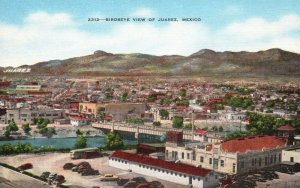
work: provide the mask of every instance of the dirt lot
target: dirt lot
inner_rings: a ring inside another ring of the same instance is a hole
[[[89,188],[93,186],[99,186],[102,188],[120,187],[114,182],[101,182],[98,176],[81,176],[80,174],[66,170],[63,170],[63,165],[68,162],[78,163],[84,161],[89,162],[94,169],[99,170],[100,174],[110,173],[115,174],[122,178],[131,178],[141,176],[145,177],[149,181],[159,181],[167,188],[171,187],[174,188],[183,188],[187,186],[178,185],[174,183],[169,182],[160,180],[159,179],[141,175],[134,173],[125,171],[112,167],[108,166],[108,158],[106,157],[92,159],[82,160],[71,160],[68,153],[48,153],[46,154],[25,154],[13,156],[1,156],[0,159],[1,162],[9,164],[16,167],[24,163],[32,163],[34,168],[28,171],[38,175],[45,171],[56,172],[65,176],[66,180],[65,186],[66,185],[73,187],[80,187]]]
[[[47,184],[41,181],[35,179],[28,176],[14,171],[1,166],[0,167],[0,187],[3,188],[45,188],[51,188]]]
[[[277,188],[296,188],[300,187],[300,172],[297,173],[292,175],[284,173],[276,172],[278,174],[279,178],[280,179],[275,179],[270,181],[264,182],[257,182],[257,186],[255,187],[260,188],[272,187]]]

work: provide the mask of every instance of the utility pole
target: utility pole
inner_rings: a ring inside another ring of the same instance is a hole
[[[192,110],[192,141],[194,141],[194,110]]]

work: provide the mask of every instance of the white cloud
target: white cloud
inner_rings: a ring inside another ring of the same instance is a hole
[[[296,30],[300,28],[300,17],[296,15],[287,15],[282,17],[278,20],[272,21],[268,21],[262,18],[257,17],[255,18],[251,18],[243,22],[239,22],[233,23],[226,27],[225,30],[225,34],[234,35],[239,38],[250,39],[259,39],[267,37],[274,37],[278,36],[282,34],[285,34],[291,31]]]
[[[154,16],[154,11],[152,9],[148,8],[143,7],[145,8],[140,8],[136,10],[136,11],[131,14],[131,16],[142,17],[149,17]]]
[[[114,53],[131,53],[135,52],[159,55],[169,55],[173,54],[188,55],[204,48],[208,48],[219,51],[230,50],[238,51],[245,50],[254,51],[276,47],[297,52],[300,52],[300,36],[295,34],[300,26],[300,17],[296,15],[290,15],[284,16],[274,21],[270,21],[260,18],[251,18],[242,22],[233,23],[217,31],[200,22],[187,23],[185,22],[166,23],[163,25],[157,25],[150,23],[137,24],[133,23],[112,24],[110,29],[97,33],[82,30],[73,20],[71,16],[65,13],[50,14],[45,12],[39,12],[28,15],[24,20],[24,23],[19,25],[0,23],[0,58],[1,66],[18,66],[24,64],[32,64],[37,62],[55,59],[62,59],[90,54],[94,51],[98,50],[102,50]]]
[[[231,16],[241,14],[242,11],[240,7],[235,5],[230,5],[226,7],[224,8],[226,9],[222,10],[221,14],[223,15],[227,15]]]
[[[45,12],[39,11],[29,15],[29,16],[25,18],[25,23],[30,24],[47,26],[48,27],[55,27],[62,26],[67,27],[65,26],[70,26],[74,25],[74,23],[70,15],[65,13],[60,13],[52,14],[52,15]]]

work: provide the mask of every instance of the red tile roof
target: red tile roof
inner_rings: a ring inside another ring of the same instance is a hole
[[[137,154],[124,152],[122,151],[116,151],[110,156],[112,157],[134,162],[152,166],[161,168],[174,171],[183,173],[191,175],[204,177],[212,171],[210,170],[185,164],[177,163],[172,162],[154,158]]]
[[[286,145],[286,140],[283,139],[275,136],[269,136],[265,135],[263,136],[254,136],[238,138],[226,141],[221,144],[221,149],[224,151],[234,153],[236,152],[241,153],[248,151],[256,151],[261,150],[265,148],[272,148],[281,147]]]
[[[286,131],[295,131],[296,130],[293,126],[289,125],[284,125],[280,126],[277,130]]]
[[[196,132],[198,134],[203,134],[207,133],[207,131],[203,129],[197,129]]]

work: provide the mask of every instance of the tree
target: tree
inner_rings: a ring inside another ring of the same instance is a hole
[[[14,121],[13,119],[9,124],[8,127],[9,125],[10,131],[15,132],[19,130],[18,126],[17,125]]]
[[[172,99],[170,98],[164,98],[160,99],[160,102],[158,102],[162,105],[167,104],[171,104],[172,103]]]
[[[181,100],[178,100],[176,103],[176,104],[181,105],[183,105],[188,106],[189,104],[189,100],[185,99]]]
[[[6,138],[9,138],[11,134],[11,132],[9,127],[8,125],[5,129],[5,130],[4,134]]]
[[[76,135],[78,136],[79,135],[83,135],[82,131],[79,129],[76,130]]]
[[[159,112],[160,117],[163,119],[167,119],[169,116],[169,112],[168,111],[164,109],[160,109]]]
[[[31,130],[31,129],[29,125],[29,123],[25,124],[24,125],[23,123],[22,128],[24,132],[24,133],[29,134],[29,133]]]
[[[226,135],[227,140],[228,139],[232,139],[240,137],[244,137],[250,135],[250,132],[246,131],[235,131],[233,132],[232,132]]]
[[[116,131],[110,131],[107,135],[105,142],[105,147],[110,150],[121,149],[124,147],[123,139],[120,134]]]
[[[213,126],[212,129],[212,131],[216,131],[214,132],[218,131],[218,127],[217,126]]]
[[[218,128],[219,133],[220,132],[224,132],[222,131],[224,130],[222,126],[220,125]]]
[[[186,95],[186,89],[182,88],[179,90],[179,94],[181,97],[185,97]]]
[[[183,117],[177,116],[176,115],[173,119],[172,124],[173,122],[172,126],[175,128],[182,128],[183,124]]]
[[[128,98],[128,92],[124,92],[122,95],[121,100],[122,102],[126,102]]]
[[[184,128],[187,129],[192,129],[192,123],[189,123],[185,125]]]
[[[84,136],[80,135],[81,136],[78,136],[76,140],[75,147],[76,149],[85,148],[87,145],[87,140]]]
[[[161,126],[161,122],[159,121],[154,121],[153,124],[155,126]]]
[[[127,122],[128,120],[128,123],[140,124],[144,124],[144,120],[140,118],[128,117]]]

